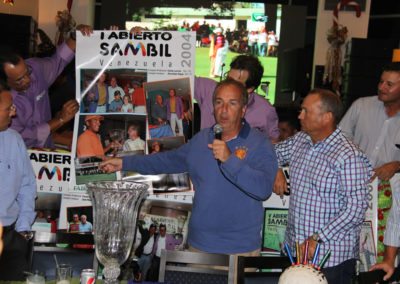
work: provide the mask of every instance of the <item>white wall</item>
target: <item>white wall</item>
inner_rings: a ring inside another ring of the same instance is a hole
[[[14,2],[14,6],[8,5],[10,4],[4,4],[2,0],[0,6],[0,13],[11,14],[17,15],[32,16],[37,23],[38,17],[38,0],[26,0],[28,1],[15,0]]]
[[[333,23],[333,10],[325,11],[324,8],[325,4],[325,0],[319,0],[318,5],[317,21],[316,30],[315,42],[314,57],[314,69],[313,73],[315,73],[315,65],[325,65],[326,53],[329,47],[326,34],[328,30],[332,27]],[[351,37],[358,38],[367,38],[369,17],[370,13],[370,6],[371,0],[366,0],[366,8],[364,12],[361,12],[361,16],[357,18],[355,10],[351,7],[349,11],[339,11],[339,23],[342,25],[347,27],[348,31],[348,35],[347,42]],[[343,56],[345,43],[342,47]]]
[[[14,0],[14,7],[8,4],[0,3],[0,13],[31,16],[37,23],[39,28],[45,31],[52,41],[54,42],[57,29],[55,19],[57,11],[67,10],[67,0]],[[71,13],[78,25],[79,24],[87,24],[93,26],[94,24],[94,16],[95,0],[74,0],[72,6]]]

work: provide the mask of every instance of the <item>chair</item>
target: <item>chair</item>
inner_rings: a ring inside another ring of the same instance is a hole
[[[173,283],[176,284],[188,284],[186,283],[197,284],[207,283],[212,284],[222,284],[233,283],[233,279],[228,279],[234,276],[227,270],[233,271],[233,268],[229,265],[233,265],[230,255],[204,253],[184,251],[178,251],[162,250],[160,259],[159,282]],[[226,267],[226,270],[225,270],[221,267]]]
[[[390,281],[383,281],[383,276],[384,278],[385,272],[381,270],[380,270],[365,272],[360,272],[358,276],[356,278],[356,283],[363,284],[387,283],[393,283],[391,282],[400,280],[400,267],[397,267],[394,272],[393,276],[388,280]]]
[[[262,279],[264,283],[275,283],[279,277],[282,271],[292,265],[288,257],[275,257],[253,256],[238,256],[237,265],[237,284],[243,284],[249,282],[250,278],[256,279]],[[257,269],[257,271],[249,271],[248,272],[249,268]],[[273,271],[264,271],[267,269]],[[279,269],[281,271],[276,271]]]

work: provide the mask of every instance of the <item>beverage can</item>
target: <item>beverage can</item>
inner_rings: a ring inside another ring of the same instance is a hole
[[[94,284],[95,282],[95,273],[94,269],[83,269],[81,273],[80,282],[80,284]]]

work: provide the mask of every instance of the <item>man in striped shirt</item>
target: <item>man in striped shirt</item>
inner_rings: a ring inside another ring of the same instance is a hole
[[[339,97],[330,91],[321,89],[316,89],[311,91],[303,101],[299,117],[302,127],[302,131],[275,146],[279,165],[290,164],[290,182],[291,186],[288,223],[285,240],[293,249],[297,240],[300,245],[300,256],[303,255],[306,242],[310,242],[307,258],[311,259],[318,243],[320,243],[320,258],[330,250],[332,254],[325,265],[323,271],[329,283],[351,283],[355,270],[356,259],[359,255],[359,239],[361,226],[367,207],[367,186],[372,173],[372,168],[365,154],[346,138],[337,126],[341,116],[343,108]],[[274,193],[281,195],[287,190],[283,172],[279,171],[277,175],[274,187]]]

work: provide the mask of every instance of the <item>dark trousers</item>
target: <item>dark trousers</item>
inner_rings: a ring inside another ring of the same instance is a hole
[[[147,280],[150,281],[158,281],[160,265],[160,257],[157,257],[155,254],[152,259],[151,267],[150,268],[147,275]]]
[[[322,269],[322,271],[325,275],[329,284],[351,284],[355,276],[356,263],[356,259],[351,259],[343,262],[336,266],[331,267]]]
[[[0,280],[7,281],[25,281],[26,277],[24,271],[29,271],[28,258],[28,243],[26,239],[14,230],[14,226],[4,226],[3,236],[4,248],[3,252],[0,257]]]

